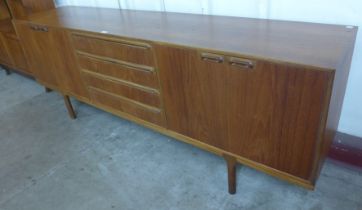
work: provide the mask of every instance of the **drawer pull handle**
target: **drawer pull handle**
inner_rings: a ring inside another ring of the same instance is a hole
[[[30,28],[35,31],[48,32],[49,31],[47,27],[34,25],[31,25]]]
[[[250,60],[246,59],[238,58],[230,58],[229,62],[230,64],[230,65],[246,69],[253,69],[254,67],[254,62]]]
[[[224,57],[219,55],[207,53],[201,53],[201,57],[203,61],[209,61],[217,63],[223,63],[224,61]]]
[[[125,46],[128,47],[133,48],[137,48],[141,49],[146,50],[150,49],[150,47],[146,46],[137,45],[124,43],[121,42],[120,44]]]

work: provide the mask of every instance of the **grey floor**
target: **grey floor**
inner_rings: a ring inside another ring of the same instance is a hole
[[[339,166],[329,160],[325,165],[315,191],[309,191],[292,185],[246,167],[238,167],[238,177],[237,194],[232,196],[227,193],[226,171],[224,161],[219,157],[186,144],[174,140],[84,104],[73,101],[79,116],[77,120],[69,120],[61,96],[55,92],[45,93],[43,88],[31,80],[16,74],[6,76],[4,71],[0,71],[0,210],[99,210],[108,209],[141,210],[212,209],[216,210],[253,209],[283,210],[281,209],[346,210],[362,209],[362,173]]]

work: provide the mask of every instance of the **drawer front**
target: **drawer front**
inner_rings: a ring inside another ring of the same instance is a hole
[[[88,35],[73,33],[72,36],[73,42],[76,50],[104,57],[133,63],[143,65],[150,66],[154,66],[154,61],[151,46],[145,43],[131,41],[111,38],[102,36]]]
[[[127,64],[123,63],[117,63],[103,60],[93,57],[78,53],[78,61],[81,69],[86,70],[105,75],[135,83],[152,88],[159,89],[158,79],[154,68],[144,68],[140,66]]]
[[[89,87],[94,87],[111,93],[117,95],[133,100],[146,105],[158,108],[161,106],[159,93],[157,90],[138,85],[124,80],[120,80],[115,78],[92,72],[84,70],[83,69],[82,73],[84,80]]]
[[[89,87],[89,91],[93,101],[113,109],[124,112],[141,119],[164,127],[164,118],[161,110],[156,108],[151,107],[140,104],[128,99],[121,96],[118,96],[112,93],[92,87]]]

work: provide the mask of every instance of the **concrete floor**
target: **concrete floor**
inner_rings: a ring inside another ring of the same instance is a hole
[[[140,210],[212,209],[216,210],[253,209],[283,210],[298,209],[329,210],[349,210],[362,209],[362,173],[339,166],[329,161],[325,165],[315,191],[308,191],[246,167],[238,167],[238,177],[237,194],[232,196],[227,193],[226,167],[222,158],[169,138],[84,104],[73,101],[79,116],[77,120],[69,120],[61,96],[55,92],[45,93],[43,88],[30,79],[14,74],[6,77],[4,70],[0,73],[0,210],[101,210],[105,209]]]

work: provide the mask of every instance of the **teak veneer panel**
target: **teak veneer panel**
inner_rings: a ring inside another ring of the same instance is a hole
[[[323,115],[324,106],[329,100],[325,93],[327,93],[333,78],[333,72],[300,68],[256,60],[254,69],[245,69],[224,63],[215,63],[208,61],[202,61],[199,54],[196,50],[178,49],[171,47],[159,47],[157,51],[159,56],[160,75],[163,86],[163,96],[165,104],[169,128],[183,134],[251,160],[294,175],[309,180],[314,166],[313,159]],[[223,55],[227,61],[229,56]]]
[[[320,128],[323,124],[323,110],[328,109],[325,105],[329,102],[328,93],[333,77],[333,72],[314,70],[258,61],[255,69],[246,71],[231,68],[229,72],[228,106],[229,142],[230,152],[269,166],[307,180],[311,179],[314,166],[315,149],[320,135]]]
[[[31,75],[31,73],[27,67],[27,62],[24,53],[23,49],[16,35],[5,33],[1,33],[0,31],[0,64],[1,64],[12,70],[15,70],[26,74],[27,75]]]
[[[57,28],[41,26],[22,21],[15,21],[17,31],[24,47],[28,62],[29,68],[39,82],[43,84],[50,84],[52,87],[84,97],[88,97],[88,92],[83,84],[72,45],[71,45],[69,33],[65,30]],[[34,30],[33,27],[42,27],[47,31]]]
[[[169,129],[207,144],[226,150],[228,137],[227,132],[227,112],[225,105],[227,98],[226,92],[227,84],[227,65],[209,62],[201,62],[197,50],[180,49],[169,47],[157,47],[157,57],[163,58],[159,60],[160,70],[160,80],[162,81],[163,99],[165,104],[168,127]]]
[[[11,63],[9,52],[8,49],[6,45],[6,41],[3,35],[0,32],[0,62],[8,65],[11,65],[12,61]]]
[[[16,39],[7,37],[5,38],[6,40],[7,46],[9,50],[9,53],[13,61],[13,66],[18,69],[22,71],[24,71],[28,73],[32,73],[28,70],[27,62],[24,53],[23,49],[18,39],[16,38],[14,38]]]

